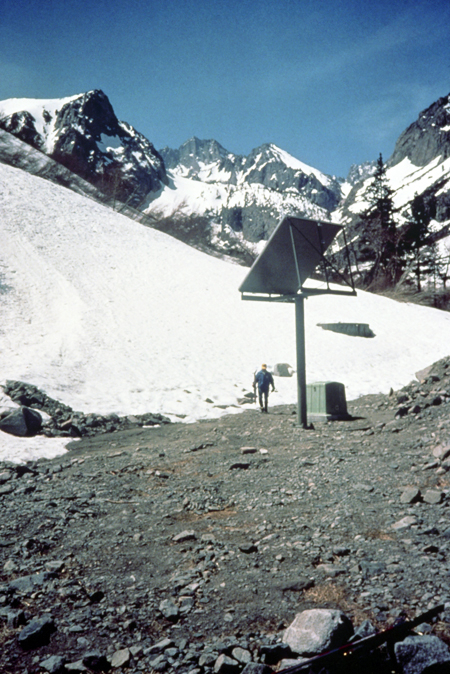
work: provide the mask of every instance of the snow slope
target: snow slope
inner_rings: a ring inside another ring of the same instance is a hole
[[[440,157],[436,157],[428,164],[424,166],[416,166],[407,158],[386,170],[386,176],[389,186],[394,190],[393,199],[394,207],[400,212],[407,207],[416,194],[421,194],[436,183],[442,182],[441,192],[447,191],[450,180],[450,159],[444,160]],[[370,205],[366,198],[366,192],[374,178],[370,177],[362,183],[349,210],[354,213],[360,213]],[[340,222],[342,208],[335,212],[333,219],[337,222]],[[441,222],[440,227],[447,223]]]
[[[186,422],[225,413],[218,405],[235,405],[226,412],[239,412],[238,400],[251,386],[254,369],[262,363],[288,362],[295,367],[294,310],[292,306],[241,301],[238,288],[248,270],[206,255],[166,235],[132,221],[84,197],[15,168],[0,164],[0,381],[16,379],[35,384],[56,398],[83,412],[120,413],[160,412],[169,416],[186,415]],[[362,292],[355,298],[322,296],[306,302],[307,381],[334,380],[345,383],[348,399],[370,392],[388,391],[408,383],[417,371],[447,354],[450,341],[450,314],[419,306],[403,304]],[[17,439],[0,433],[0,457],[17,461],[62,451],[63,440]],[[321,330],[317,322],[368,322],[377,336],[373,339],[356,338]],[[271,397],[273,405],[296,401],[296,378],[276,380],[278,392]]]

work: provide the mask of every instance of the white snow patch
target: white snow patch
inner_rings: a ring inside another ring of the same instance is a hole
[[[98,149],[102,152],[106,152],[109,150],[116,150],[118,149],[123,150],[122,142],[119,136],[109,136],[105,134],[101,134],[101,140],[96,142]]]

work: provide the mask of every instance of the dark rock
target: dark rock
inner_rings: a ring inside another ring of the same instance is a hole
[[[8,584],[8,592],[19,592],[25,594],[32,592],[37,586],[42,586],[45,582],[53,577],[53,574],[50,572],[44,572],[20,577],[15,579]]]
[[[40,618],[35,618],[26,626],[23,629],[19,635],[18,640],[20,646],[25,650],[34,649],[48,644],[52,633],[56,630],[56,627],[53,619],[49,615],[45,615]]]
[[[284,643],[279,643],[271,645],[263,646],[260,649],[260,656],[264,656],[264,662],[268,665],[272,665],[276,664],[282,660],[282,659],[289,658],[293,655],[291,648],[288,644]]]
[[[87,653],[83,656],[82,661],[83,665],[94,672],[108,672],[111,666],[106,656],[101,654],[99,651],[92,651]]]
[[[395,644],[394,648],[396,659],[401,666],[403,674],[421,674],[427,672],[439,672],[450,671],[450,648],[442,641],[438,637],[425,635],[427,636],[409,636],[401,642]],[[439,668],[438,665],[446,666]]]
[[[171,599],[167,599],[160,602],[159,609],[163,615],[166,619],[172,622],[177,622],[179,617],[179,610],[175,603]]]
[[[36,434],[42,428],[42,416],[35,410],[23,406],[13,411],[7,416],[0,420],[0,430],[13,435],[23,437]]]
[[[313,587],[314,587],[315,583],[314,579],[308,578],[300,578],[295,582],[282,588],[283,593],[289,591],[296,592],[302,592]]]
[[[363,574],[366,578],[374,576],[379,575],[386,572],[386,565],[384,561],[376,562],[370,562],[363,559],[360,563],[360,567]]]

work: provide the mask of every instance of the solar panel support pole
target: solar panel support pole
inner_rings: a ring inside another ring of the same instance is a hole
[[[296,333],[297,378],[298,399],[297,410],[297,421],[299,426],[307,429],[307,408],[306,385],[306,370],[305,347],[304,307],[304,297],[298,294],[295,299]]]

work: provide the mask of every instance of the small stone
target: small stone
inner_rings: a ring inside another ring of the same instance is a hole
[[[342,575],[346,573],[346,569],[332,564],[321,564],[316,567],[320,570],[330,577],[336,577]]]
[[[231,656],[240,663],[245,664],[249,663],[252,659],[251,654],[249,651],[240,647],[237,647],[232,650]]]
[[[79,661],[69,662],[71,663],[66,663],[65,666],[64,672],[69,672],[73,674],[79,674],[84,672],[88,672],[88,669],[83,665],[83,661],[81,660],[77,660]]]
[[[175,603],[171,599],[167,599],[160,602],[159,609],[163,615],[166,619],[172,622],[176,622],[179,617],[179,610]]]
[[[2,485],[8,481],[12,478],[13,474],[11,471],[4,471],[0,473],[0,485]]]
[[[53,655],[40,662],[39,666],[44,669],[50,674],[62,674],[66,671],[64,666],[66,661],[64,657],[55,655]]]
[[[156,658],[150,661],[150,666],[153,671],[160,672],[164,672],[167,668],[169,663],[168,663],[163,654],[161,654]]]
[[[16,571],[18,567],[14,560],[10,559],[8,559],[3,566],[3,571],[6,573],[11,573]]]
[[[176,543],[180,543],[185,542],[190,540],[194,540],[197,538],[194,530],[186,530],[182,532],[181,532],[173,537],[172,541]]]
[[[209,651],[211,652],[206,652],[202,653],[199,659],[198,663],[200,667],[209,667],[213,665],[216,661],[218,656],[217,652],[213,652]]]
[[[420,490],[416,487],[407,487],[403,492],[400,497],[400,502],[404,504],[409,504],[417,502],[420,498],[420,494],[421,494]]]
[[[57,573],[61,571],[64,567],[65,565],[64,561],[60,560],[54,560],[46,562],[45,566],[46,570],[52,573]]]
[[[171,638],[167,638],[160,641],[146,649],[146,653],[151,655],[154,654],[158,654],[171,647],[174,646],[174,642]]]
[[[434,505],[439,504],[442,500],[443,493],[440,491],[430,489],[426,491],[425,491],[423,495],[423,501],[426,503]]]
[[[248,662],[240,674],[273,674],[273,670],[265,664],[252,662]]]
[[[405,516],[405,517],[391,525],[391,528],[397,531],[411,527],[413,525],[417,524],[417,518],[414,516]]]
[[[255,544],[249,543],[248,544],[239,546],[239,550],[245,554],[249,554],[258,552],[258,548]]]
[[[315,583],[314,579],[308,578],[300,578],[295,582],[282,588],[283,592],[289,591],[296,592],[302,592],[313,587],[314,587]]]
[[[130,652],[128,648],[124,648],[126,649],[117,650],[111,658],[110,663],[112,668],[116,668],[121,667],[129,663],[130,659]]]
[[[215,674],[239,674],[241,667],[237,661],[222,653],[217,659],[214,665],[214,670],[213,670]]]

